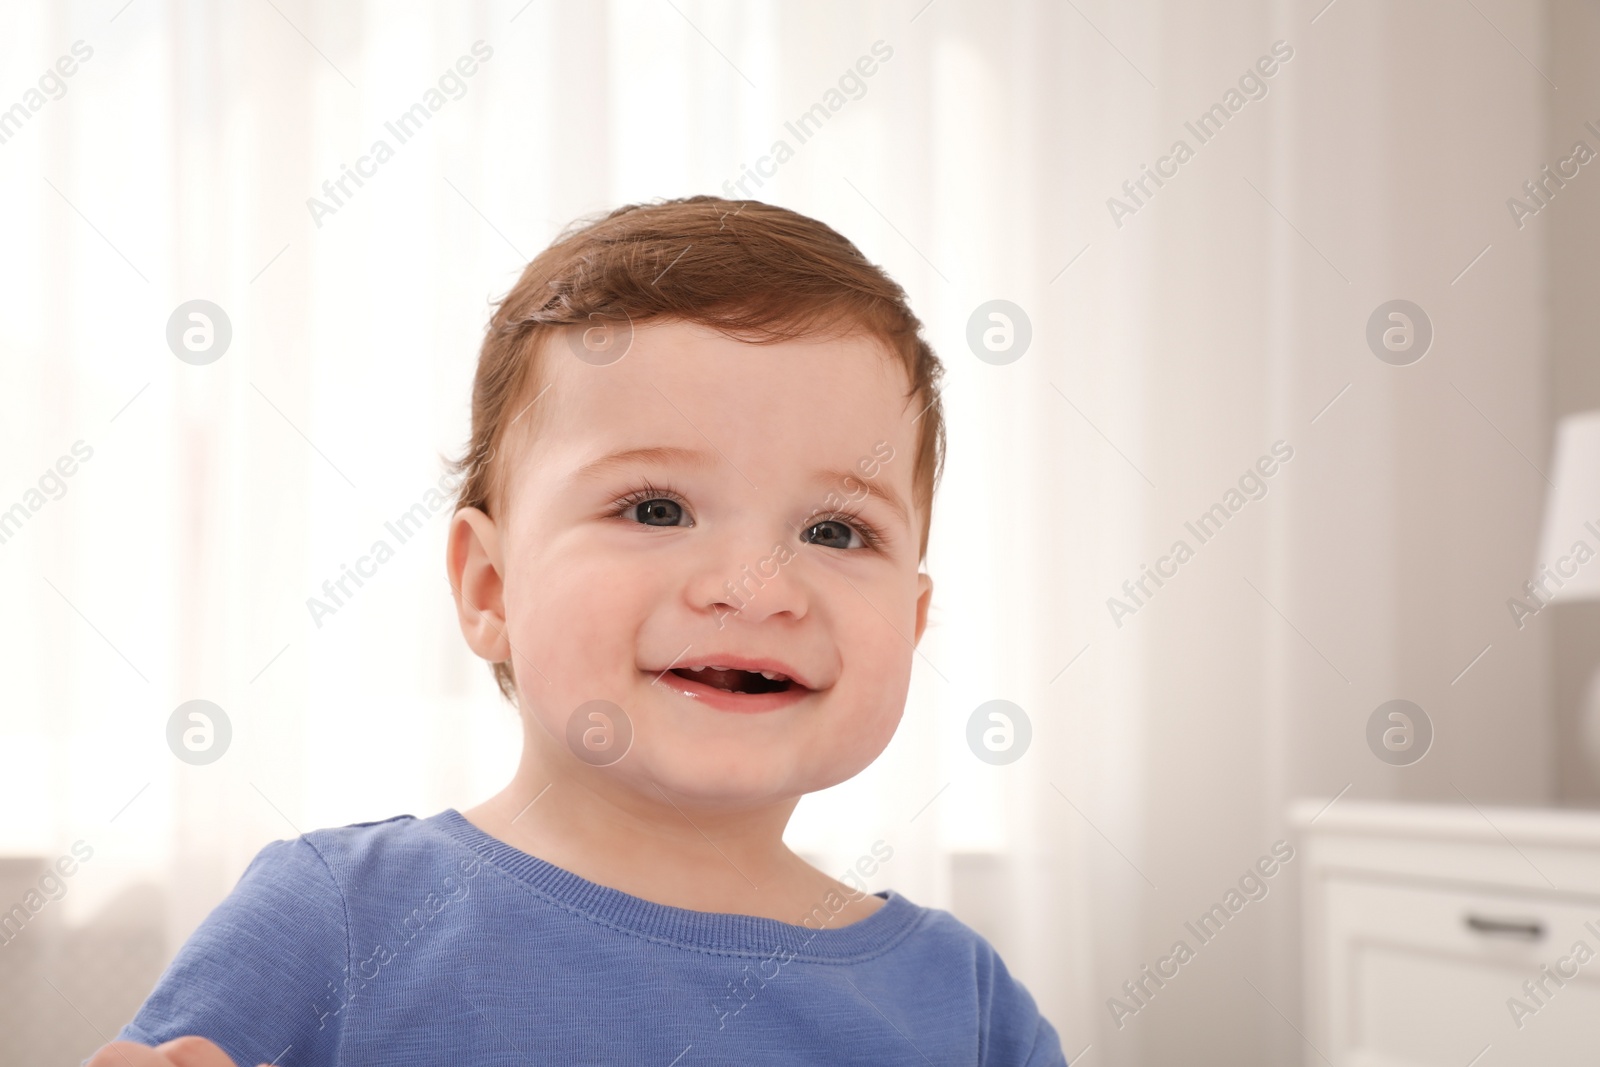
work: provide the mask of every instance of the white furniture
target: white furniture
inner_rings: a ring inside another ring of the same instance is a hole
[[[1539,553],[1529,580],[1512,611],[1521,629],[1530,613],[1538,614],[1548,602],[1600,600],[1600,447],[1600,410],[1567,416],[1557,425],[1551,487],[1546,502]],[[1593,671],[1579,713],[1576,741],[1591,768],[1600,775],[1600,667]]]
[[[1305,1022],[1304,1064],[1320,1067],[1558,1067],[1600,1064],[1600,812],[1343,801],[1297,801],[1291,811],[1302,877]]]

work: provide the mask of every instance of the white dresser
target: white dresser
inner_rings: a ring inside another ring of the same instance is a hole
[[[1314,1049],[1303,1047],[1306,1067],[1559,1067],[1600,1064],[1600,811],[1376,803],[1345,800],[1297,801],[1290,814],[1302,860],[1305,1036]]]

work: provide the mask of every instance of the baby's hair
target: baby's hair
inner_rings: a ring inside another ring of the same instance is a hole
[[[878,340],[907,371],[919,432],[913,464],[914,499],[922,514],[918,560],[926,556],[933,496],[944,467],[945,428],[938,388],[944,367],[923,337],[903,289],[839,233],[818,220],[765,202],[702,196],[631,205],[573,222],[531,262],[493,311],[480,352],[473,388],[471,441],[464,455],[450,462],[450,472],[459,488],[456,507],[475,507],[494,518],[504,498],[506,463],[495,461],[511,425],[525,416],[534,424],[538,413],[527,410],[540,388],[537,361],[547,339],[571,326],[624,330],[654,320],[676,320],[710,327],[734,339],[756,344],[862,335]],[[491,664],[500,691],[514,704],[517,698],[510,662]]]

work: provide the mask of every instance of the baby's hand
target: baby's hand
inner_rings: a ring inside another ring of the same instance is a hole
[[[164,1043],[154,1048],[127,1041],[116,1041],[104,1046],[86,1063],[85,1067],[237,1067],[233,1060],[218,1046],[210,1040],[197,1036],[185,1036]]]

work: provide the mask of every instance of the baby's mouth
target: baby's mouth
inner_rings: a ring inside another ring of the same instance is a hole
[[[784,676],[770,679],[761,673],[736,669],[721,669],[707,667],[700,670],[674,668],[670,673],[730,692],[754,694],[786,691],[793,688],[800,688],[798,684]]]

